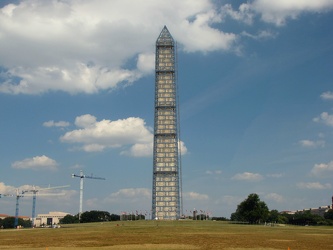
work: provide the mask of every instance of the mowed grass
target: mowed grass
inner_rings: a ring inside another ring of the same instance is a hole
[[[0,249],[23,249],[28,250],[37,249],[50,250],[83,249],[91,250],[98,249],[134,249],[138,250],[145,249],[214,249],[245,250],[251,249],[266,250],[280,249],[289,250],[296,250],[333,249],[333,227],[317,227],[277,226],[273,227],[257,225],[239,225],[231,224],[215,221],[125,221],[123,222],[91,223],[87,224],[64,225],[60,228],[54,229],[50,228],[38,229],[4,230],[0,230]]]

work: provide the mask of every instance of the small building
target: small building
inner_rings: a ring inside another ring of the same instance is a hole
[[[5,214],[0,214],[0,219],[4,219],[10,217],[16,217],[14,216],[13,216]],[[31,219],[29,216],[18,216],[19,219],[23,219],[23,220],[27,221]]]
[[[61,212],[57,212],[53,211],[55,212],[50,212],[47,214],[38,214],[38,215],[35,220],[35,226],[37,227],[46,226],[50,226],[59,224],[59,220],[63,218],[70,213]]]
[[[10,215],[5,214],[0,214],[0,219],[4,219],[11,216],[8,216]]]
[[[291,211],[283,211],[280,213],[285,213],[291,215],[292,215],[296,213],[303,213],[308,211],[312,214],[314,215],[318,215],[322,217],[324,217],[324,214],[330,210],[331,209],[333,209],[333,205],[331,206],[327,205],[329,206],[321,206],[317,208],[310,208],[301,210]]]

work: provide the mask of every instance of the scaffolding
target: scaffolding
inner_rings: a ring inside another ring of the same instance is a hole
[[[176,63],[175,42],[165,25],[156,42],[155,77],[155,102],[154,125],[154,140],[153,163],[153,177],[152,200],[152,218],[162,220],[172,220],[179,219],[181,208],[180,179],[178,145],[178,127],[176,73]]]

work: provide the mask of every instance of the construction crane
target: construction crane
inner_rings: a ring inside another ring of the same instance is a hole
[[[17,228],[18,224],[19,207],[19,198],[24,196],[19,194],[19,190],[17,188],[16,190],[16,206],[15,215],[14,228]]]
[[[73,174],[72,173],[72,178],[77,177],[81,178],[80,179],[80,199],[79,216],[79,222],[81,217],[82,211],[83,194],[83,179],[85,178],[92,179],[105,180],[105,178],[99,177],[95,177],[92,175],[90,176],[84,175],[82,170],[80,170],[80,174],[79,175]]]
[[[64,185],[66,186],[60,186],[50,187],[50,186],[46,188],[41,188],[37,189],[34,185],[32,189],[24,190],[23,189],[22,194],[28,193],[32,193],[33,198],[32,213],[32,227],[34,227],[34,224],[36,216],[35,212],[36,210],[36,197],[38,192],[46,190],[56,189],[69,187],[69,185]],[[56,193],[40,194],[39,192],[39,195],[47,196],[48,195],[62,195],[65,193]]]
[[[15,213],[14,228],[17,228],[18,224],[19,208],[19,198],[24,197],[24,195],[19,193],[19,189],[16,189],[16,195],[10,194],[2,194],[3,196],[12,197],[16,196],[16,208]],[[1,199],[1,194],[0,197]]]

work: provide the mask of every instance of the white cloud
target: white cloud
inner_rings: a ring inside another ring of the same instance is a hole
[[[188,150],[184,142],[183,141],[179,141],[178,143],[178,147],[180,152],[178,152],[182,154],[180,155],[184,155],[187,154]]]
[[[287,19],[296,19],[300,15],[304,13],[320,13],[328,11],[333,9],[333,2],[330,0],[318,0],[314,1],[304,0],[291,1],[285,0],[281,1],[259,0],[254,0],[251,4],[251,9],[257,13],[261,15],[262,20],[266,22],[273,23],[279,26],[284,25]]]
[[[249,33],[245,31],[244,31],[240,34],[243,36],[249,37],[253,39],[258,40],[271,39],[276,37],[278,33],[267,30],[262,30],[260,31],[255,35]]]
[[[58,163],[54,160],[44,155],[40,156],[36,156],[31,158],[27,158],[21,161],[14,161],[16,162],[12,163],[12,167],[18,169],[23,169],[42,170],[56,170],[58,165]]]
[[[241,4],[238,10],[238,11],[233,10],[231,4],[225,4],[225,5],[221,7],[221,13],[222,17],[227,18],[225,17],[229,16],[233,19],[239,21],[241,21],[247,24],[252,24],[255,13],[251,10],[251,5],[247,3],[242,3],[244,4]]]
[[[143,72],[151,73],[154,71],[155,63],[155,54],[151,53],[147,53],[145,54],[141,54],[138,56],[138,60],[137,65],[138,69]]]
[[[207,170],[205,173],[209,175],[221,175],[222,173],[222,171],[220,170]]]
[[[83,128],[87,128],[95,125],[96,121],[97,121],[96,117],[89,114],[84,114],[86,115],[83,115],[76,117],[75,121],[75,125],[78,127]]]
[[[216,201],[217,204],[220,204],[230,206],[236,206],[241,202],[244,200],[243,197],[232,196],[230,195],[226,195],[221,198],[221,199]]]
[[[150,130],[146,125],[143,119],[132,117],[125,119],[120,119],[115,121],[105,120],[97,121],[96,117],[87,114],[77,117],[75,120],[75,124],[80,128],[66,133],[59,139],[63,142],[83,144],[82,149],[88,152],[95,151],[101,151],[109,147],[120,147],[138,144],[151,144],[153,136]]]
[[[316,141],[308,140],[300,140],[299,143],[302,147],[312,148],[325,147],[325,141],[321,140]]]
[[[13,196],[16,192],[16,188],[12,186],[5,185],[5,183],[4,182],[0,182],[0,194],[13,194]]]
[[[333,175],[333,161],[330,162],[326,164],[325,163],[315,164],[311,171],[311,174],[315,176],[322,177],[328,177]]]
[[[331,189],[332,187],[332,185],[328,183],[324,184],[322,184],[318,182],[310,182],[306,183],[302,182],[297,184],[297,187],[301,189],[314,189],[318,190],[327,189]]]
[[[8,70],[2,75],[6,78],[0,85],[0,92],[14,94],[38,94],[53,91],[64,91],[72,94],[81,93],[93,94],[103,90],[110,90],[131,84],[143,76],[153,72],[154,62],[154,44],[163,26],[167,25],[173,36],[184,50],[190,52],[206,52],[220,50],[233,50],[233,46],[237,38],[235,34],[224,32],[215,28],[213,24],[222,22],[220,14],[210,0],[185,0],[181,1],[175,0],[166,1],[158,0],[136,1],[127,0],[119,1],[102,1],[94,2],[87,0],[77,1],[73,0],[59,1],[28,0],[5,6],[0,11],[0,30],[1,36],[0,45],[0,66]],[[128,63],[136,60],[136,64]]]
[[[333,98],[333,92],[329,91],[323,93],[319,96],[324,100],[332,100]]]
[[[268,194],[267,194],[264,196],[265,198],[266,199],[274,201],[279,203],[284,201],[284,200],[283,196],[276,193],[270,193]]]
[[[153,142],[149,143],[137,143],[131,146],[130,148],[123,151],[120,153],[123,155],[131,156],[136,157],[145,157],[152,156],[153,154]],[[187,153],[187,149],[184,142],[180,141],[182,142],[178,143],[179,153],[181,153],[181,155],[185,155]]]
[[[187,200],[200,200],[198,201],[208,200],[209,198],[209,196],[205,194],[201,194],[196,192],[187,192],[183,193],[183,198]]]
[[[314,120],[312,121],[319,122],[323,123],[329,126],[333,126],[333,115],[328,114],[327,112],[322,112],[320,116],[313,119]]]
[[[126,189],[121,189],[116,192],[112,193],[106,198],[105,197],[104,202],[109,203],[114,203],[112,202],[121,203],[125,203],[123,202],[130,203],[135,203],[139,201],[147,201],[152,198],[151,197],[151,190],[146,188],[124,188]]]
[[[52,120],[46,122],[45,123],[44,121],[43,126],[48,127],[66,127],[70,125],[70,123],[65,121],[62,121],[56,122]]]
[[[238,180],[253,181],[259,181],[263,179],[263,176],[257,173],[243,172],[245,173],[239,173],[235,175],[230,179],[234,180]]]
[[[124,155],[136,157],[147,157],[152,155],[153,151],[153,143],[148,143],[144,144],[140,143],[138,143],[131,146],[129,150],[122,151],[121,154]]]
[[[280,173],[277,173],[273,174],[267,174],[267,177],[276,178],[280,178],[284,176],[284,174]]]
[[[252,24],[255,16],[257,15],[261,16],[261,20],[268,23],[272,23],[278,26],[281,26],[285,24],[287,19],[297,19],[301,14],[306,13],[321,13],[329,11],[333,9],[333,2],[330,0],[315,0],[317,1],[303,0],[292,1],[284,0],[279,1],[261,0],[254,0],[247,3],[241,4],[238,10],[233,10],[232,6],[229,4],[224,5],[221,12],[223,16],[228,16],[235,20],[243,22],[247,24]]]
[[[105,120],[97,121],[96,117],[89,114],[79,116],[75,118],[75,125],[79,128],[65,133],[60,139],[62,142],[74,144],[81,144],[82,146],[78,148],[74,146],[74,148],[88,152],[96,152],[105,150],[107,148],[123,148],[120,154],[135,157],[145,157],[153,155],[153,134],[150,127],[148,127],[143,119],[135,117],[130,117],[126,119],[120,119],[115,121]],[[183,155],[187,153],[187,149],[183,141],[179,143],[181,154]]]

